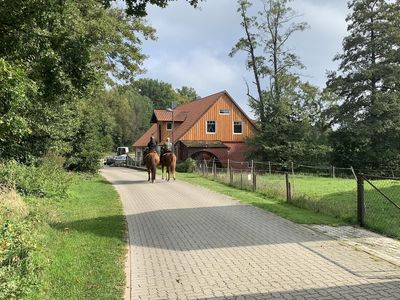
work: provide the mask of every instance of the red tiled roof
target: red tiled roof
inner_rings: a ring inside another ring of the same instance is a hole
[[[157,131],[157,124],[155,123],[156,124],[152,124],[152,126],[131,146],[135,147],[146,147],[152,135],[156,135]]]
[[[172,113],[171,111],[163,110],[154,110],[154,112],[152,118],[152,122],[162,121],[163,122],[168,121],[172,121]],[[186,114],[182,113],[179,113],[175,111],[174,114],[174,121],[178,122],[182,122],[185,121],[186,117]]]

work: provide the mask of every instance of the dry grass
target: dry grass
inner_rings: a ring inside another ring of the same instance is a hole
[[[22,199],[17,193],[15,189],[8,187],[0,186],[0,217],[11,220],[19,220],[24,218],[28,215],[29,211],[25,203]]]

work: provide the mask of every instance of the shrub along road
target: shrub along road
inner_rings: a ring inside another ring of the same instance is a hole
[[[241,299],[287,298],[288,297],[314,299],[359,299],[363,298],[396,299],[400,293],[400,268],[383,260],[341,244],[331,238],[252,206],[243,204],[229,197],[181,181],[165,182],[159,179],[153,184],[147,183],[147,173],[121,168],[103,168],[102,175],[115,186],[122,199],[129,229],[130,260],[128,276],[129,287],[127,297],[132,299],[228,299],[241,296]]]

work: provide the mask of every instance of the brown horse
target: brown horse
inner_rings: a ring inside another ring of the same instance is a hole
[[[175,180],[176,157],[176,155],[175,154],[171,152],[166,152],[168,153],[164,153],[161,157],[162,178],[163,180],[164,178],[164,167],[166,167],[167,177],[166,175],[166,180],[169,181],[171,176]]]
[[[150,181],[150,179],[152,183],[154,183],[156,176],[157,165],[160,163],[160,158],[157,152],[149,152],[145,157],[145,163],[148,173],[148,181]]]

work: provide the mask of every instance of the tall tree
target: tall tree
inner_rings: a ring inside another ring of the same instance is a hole
[[[172,106],[171,105],[172,102],[180,102],[180,98],[177,92],[175,91],[170,83],[168,83],[154,79],[144,78],[132,82],[132,86],[140,95],[148,97],[153,103],[154,109],[165,109]]]
[[[349,8],[352,12],[347,19],[349,35],[343,40],[343,53],[336,56],[335,60],[341,61],[337,72],[332,72],[329,76],[328,86],[330,90],[336,93],[342,102],[337,106],[334,122],[337,129],[332,135],[333,159],[336,164],[349,165],[359,168],[379,168],[390,167],[397,168],[400,161],[400,56],[400,30],[399,23],[400,18],[399,1],[371,0],[354,0],[349,3]]]
[[[175,0],[124,0],[127,6],[126,11],[128,15],[133,15],[142,17],[147,15],[147,13],[146,9],[148,4],[155,5],[163,8],[167,6],[169,2],[173,1]],[[189,4],[195,7],[196,7],[199,2],[204,0],[186,0]],[[101,3],[105,4],[106,6],[110,6],[111,2],[115,2],[118,0],[97,0]]]
[[[180,102],[189,102],[196,99],[201,98],[193,87],[183,86],[179,89],[176,89],[177,92],[182,99]]]
[[[145,57],[139,50],[141,38],[153,38],[154,30],[138,18],[127,16],[121,9],[113,8],[107,9],[96,0],[80,1],[66,0],[62,1],[56,0],[43,1],[37,0],[4,0],[0,6],[0,57],[12,65],[17,65],[29,80],[33,82],[36,88],[36,93],[30,97],[29,114],[30,134],[24,136],[20,141],[10,140],[0,140],[0,148],[19,147],[19,153],[25,152],[25,156],[39,157],[50,149],[62,153],[69,153],[71,149],[71,140],[81,126],[79,116],[76,112],[83,99],[90,100],[98,89],[103,89],[105,82],[113,79],[128,80],[142,71],[140,67]]]
[[[252,70],[257,96],[252,95],[248,86],[249,103],[258,119],[259,130],[251,143],[256,146],[253,154],[265,159],[285,161],[294,159],[304,161],[309,159],[308,151],[319,152],[318,157],[325,156],[328,149],[324,144],[320,146],[312,139],[317,121],[311,120],[319,117],[309,108],[318,106],[320,101],[324,99],[316,88],[306,83],[302,83],[296,71],[304,67],[295,53],[288,48],[287,44],[294,33],[304,31],[308,25],[304,22],[295,22],[296,12],[289,6],[290,0],[262,0],[262,10],[255,16],[250,16],[251,3],[247,0],[238,0],[239,7],[238,11],[241,15],[245,36],[239,40],[231,52],[231,56],[240,51],[246,52],[247,56],[246,66]]]

